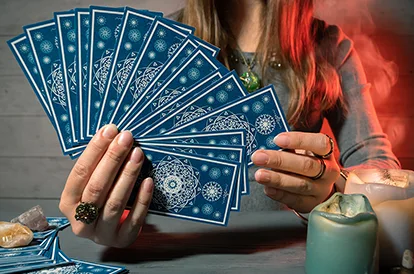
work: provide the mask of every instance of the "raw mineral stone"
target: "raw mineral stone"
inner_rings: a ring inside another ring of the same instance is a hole
[[[26,226],[19,224],[20,223],[2,222],[0,220],[0,246],[5,248],[9,248],[27,246],[33,239],[33,232]]]
[[[34,207],[23,213],[19,216],[11,220],[12,223],[19,223],[26,226],[32,230],[33,231],[43,231],[48,229],[49,225],[41,207],[38,205]]]

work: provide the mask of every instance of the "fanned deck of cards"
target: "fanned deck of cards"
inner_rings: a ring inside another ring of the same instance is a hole
[[[113,123],[121,130],[130,130],[147,158],[142,177],[152,176],[155,182],[155,189],[149,212],[213,224],[226,225],[231,211],[240,211],[240,196],[249,194],[247,170],[251,163],[250,156],[258,149],[278,149],[273,140],[278,133],[290,130],[273,86],[267,86],[249,95],[234,70],[230,71],[216,59],[219,49],[193,35],[194,28],[165,18],[161,13],[145,10],[138,10],[127,7],[115,8],[92,6],[87,9],[81,8],[63,12],[56,12],[52,20],[24,26],[24,33],[7,42],[10,47],[56,131],[64,155],[68,155],[74,159],[80,155],[97,130],[109,123]],[[135,197],[131,195],[130,204]]]
[[[63,217],[48,217],[47,220],[51,228],[42,232],[34,232],[34,238],[28,246],[13,248],[0,248],[0,274],[11,273],[31,273],[35,274],[48,273],[63,273],[67,274],[84,273],[127,273],[128,271],[123,267],[99,264],[72,259],[65,255],[63,251],[60,249],[58,231],[62,230],[70,225],[69,221]]]

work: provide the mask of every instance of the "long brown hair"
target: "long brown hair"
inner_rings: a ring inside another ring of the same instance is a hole
[[[316,46],[321,22],[313,18],[313,0],[263,0],[265,4],[262,13],[265,22],[257,52],[262,65],[262,73],[266,73],[267,67],[265,60],[269,60],[273,52],[277,52],[278,56],[284,67],[283,74],[284,80],[290,91],[290,101],[287,116],[289,123],[297,128],[307,127],[314,116],[330,109],[337,104],[343,105],[343,99],[338,74],[329,59],[326,49]],[[226,20],[225,1],[215,0],[187,0],[187,4],[178,17],[179,21],[195,27],[197,36],[221,48],[219,59],[228,66],[228,58],[230,50],[231,33]]]

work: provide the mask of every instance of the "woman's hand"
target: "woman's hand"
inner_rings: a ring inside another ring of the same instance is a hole
[[[131,192],[140,172],[144,157],[141,149],[135,148],[130,152],[134,141],[130,132],[123,132],[119,134],[115,125],[107,125],[97,132],[71,171],[62,194],[59,207],[62,212],[69,220],[75,235],[90,239],[100,244],[116,247],[125,247],[134,242],[144,222],[152,196],[153,188],[153,182],[151,178],[147,178],[142,184],[136,201],[124,222],[120,225],[120,220]],[[84,223],[75,219],[75,211],[80,202],[92,203],[99,208],[99,215],[95,221],[89,224]]]
[[[333,189],[333,185],[340,175],[340,169],[333,155],[323,160],[327,168],[319,179],[311,179],[322,172],[323,166],[320,159],[310,155],[325,155],[330,152],[332,147],[329,139],[325,134],[318,133],[288,132],[279,134],[275,139],[275,143],[280,147],[285,149],[300,150],[308,152],[304,154],[299,154],[285,151],[267,150],[258,150],[252,156],[253,163],[257,166],[263,167],[269,169],[259,169],[255,174],[255,178],[260,184],[264,185],[265,194],[274,200],[278,201],[285,204],[289,207],[303,213],[310,212],[314,207],[328,198]]]

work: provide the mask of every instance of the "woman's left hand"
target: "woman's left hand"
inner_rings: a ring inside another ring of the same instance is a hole
[[[258,150],[252,156],[253,163],[257,166],[263,167],[268,169],[259,169],[255,174],[255,178],[257,182],[263,185],[265,194],[274,200],[278,201],[285,204],[289,207],[303,213],[310,212],[314,207],[328,198],[332,191],[334,185],[340,174],[340,169],[333,155],[333,154],[323,160],[311,155],[326,155],[331,151],[332,147],[330,140],[325,134],[317,133],[289,132],[279,134],[275,139],[275,143],[283,149],[302,150],[307,153],[301,154],[284,151],[268,150]],[[311,178],[318,176],[323,168],[322,160],[325,162],[326,168],[321,177],[317,179]]]

